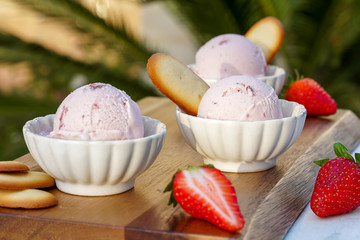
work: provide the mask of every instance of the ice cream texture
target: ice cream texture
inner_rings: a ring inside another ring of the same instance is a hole
[[[65,98],[58,108],[54,117],[53,131],[50,134],[50,136],[56,138],[80,140],[122,140],[140,138],[144,136],[144,129],[141,112],[137,104],[124,92],[108,84],[100,83],[92,83],[76,89]]]
[[[243,36],[238,34],[224,34],[213,38],[200,47],[195,56],[195,72],[201,77],[207,79],[222,79],[229,76],[236,75],[241,75],[264,76],[266,73],[267,63],[263,52],[259,47]]]
[[[238,75],[225,78],[211,86],[207,92],[204,95],[200,103],[198,111],[198,117],[222,120],[258,121],[275,119],[279,119],[283,117],[281,108],[278,97],[274,91],[274,89],[256,78],[248,75]]]

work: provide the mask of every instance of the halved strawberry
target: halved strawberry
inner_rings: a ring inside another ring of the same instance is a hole
[[[178,170],[171,181],[165,189],[164,192],[171,191],[171,195],[169,201],[169,205],[173,204],[174,208],[178,203],[182,208],[193,217],[205,220],[225,230],[233,232],[241,230],[245,223],[238,204],[235,190],[229,179],[220,171],[211,165],[196,167],[189,167],[185,170]]]

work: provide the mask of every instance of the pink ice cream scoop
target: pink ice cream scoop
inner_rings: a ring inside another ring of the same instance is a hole
[[[241,75],[264,76],[266,72],[267,63],[262,50],[256,45],[242,35],[234,34],[224,34],[213,38],[203,45],[196,54],[195,59],[195,72],[201,77],[207,79],[220,79],[234,75]]]
[[[239,76],[238,75],[225,78],[212,85],[204,95],[200,103],[198,110],[198,117],[223,120],[257,121],[264,120],[278,119],[283,117],[281,108],[278,97],[272,87],[254,77],[246,75]]]
[[[67,96],[60,105],[54,117],[54,126],[50,136],[56,138],[83,140],[122,140],[140,138],[144,136],[144,129],[141,112],[137,104],[124,92],[108,84],[98,83],[94,83],[80,87]]]

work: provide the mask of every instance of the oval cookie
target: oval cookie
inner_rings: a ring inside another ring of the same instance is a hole
[[[50,187],[55,185],[55,181],[52,177],[47,174],[43,172],[40,172],[30,171],[28,172],[22,172],[0,173],[0,189],[8,189],[15,190],[35,188],[43,188]]]
[[[154,85],[166,96],[176,104],[184,111],[189,114],[196,116],[200,102],[202,97],[209,87],[206,83],[184,64],[176,59],[168,55],[160,53],[155,53],[149,59],[147,65],[147,72]]]
[[[273,17],[265,17],[257,22],[248,30],[244,36],[251,41],[257,45],[263,50],[267,63],[270,63],[276,54],[279,50],[282,44],[284,37],[284,29],[282,23],[277,19]]]
[[[0,207],[17,208],[32,209],[43,208],[53,206],[57,204],[57,200],[55,196],[48,192],[41,190],[36,189],[14,190],[8,190],[0,189]]]
[[[12,161],[1,161],[0,164],[0,172],[6,172],[23,171],[29,171],[29,167],[25,164],[20,162]]]

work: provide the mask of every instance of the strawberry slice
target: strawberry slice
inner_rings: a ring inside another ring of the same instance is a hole
[[[241,230],[245,223],[238,204],[235,189],[230,181],[222,172],[210,165],[205,165],[207,166],[195,167],[190,166],[185,170],[178,170],[172,180],[165,189],[164,192],[171,191],[171,194],[168,205],[173,205],[174,207],[178,204],[188,213],[193,217],[205,220],[225,230],[233,232]]]

